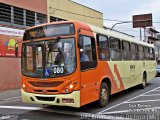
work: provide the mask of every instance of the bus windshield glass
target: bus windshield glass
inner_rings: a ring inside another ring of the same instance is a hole
[[[22,71],[23,75],[31,77],[39,77],[44,78],[61,76],[68,75],[74,72],[75,70],[76,65],[75,48],[75,42],[74,38],[68,38],[64,39],[52,40],[46,41],[34,42],[24,43],[23,46],[22,53],[23,51],[22,58]]]
[[[75,31],[74,29],[74,25],[72,24],[67,23],[65,24],[57,24],[42,26],[31,29],[25,31],[23,39],[25,41],[27,40],[40,38],[49,37],[60,36],[73,35]]]

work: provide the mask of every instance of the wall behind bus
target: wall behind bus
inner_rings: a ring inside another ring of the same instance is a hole
[[[93,9],[77,3],[70,0],[49,0],[47,1],[48,11],[48,15],[51,16],[57,17],[62,19],[69,20],[77,20],[85,22],[102,28],[103,26],[103,13],[100,12]],[[87,17],[85,16],[91,16],[91,17]],[[102,19],[96,19],[96,18],[100,18]],[[91,18],[92,16],[93,17],[93,18]]]
[[[47,14],[47,0],[0,0],[0,2],[11,5],[25,9],[41,13],[46,14]]]
[[[20,58],[8,57],[10,58],[6,57],[0,57],[0,91],[8,90],[12,89],[16,89],[20,88],[21,78],[21,70],[20,68],[21,60]]]

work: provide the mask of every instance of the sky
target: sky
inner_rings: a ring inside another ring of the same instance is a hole
[[[123,21],[132,21],[132,15],[135,15],[152,13],[153,21],[153,27],[160,32],[160,4],[160,0],[71,0],[73,1],[81,4],[94,9],[103,13],[103,19],[107,19]],[[115,26],[114,29],[133,35],[137,38],[139,38],[139,28],[132,28],[132,24],[130,23],[126,23],[124,24],[120,24]],[[112,27],[116,22],[104,20],[104,26],[108,27]],[[155,22],[159,22],[159,23],[155,23]]]

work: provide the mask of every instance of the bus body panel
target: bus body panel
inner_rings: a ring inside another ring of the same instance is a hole
[[[111,79],[112,83],[111,94],[112,94],[116,93],[125,89],[125,87],[129,86],[130,82],[129,84],[126,80],[124,83],[124,78],[123,80],[124,76],[123,63],[120,61],[107,61],[109,67],[109,68],[105,68],[108,70],[110,67],[111,73],[109,73],[113,75],[113,78]],[[116,87],[113,87],[114,86]]]
[[[22,88],[21,92],[22,94],[22,101],[27,103],[38,104],[51,105],[64,106],[68,106],[75,107],[79,108],[80,106],[80,91],[74,91],[70,94],[65,94],[51,95],[47,95],[39,94],[29,93],[25,92]],[[63,102],[63,100],[67,100],[68,99],[73,100],[73,103],[67,103]],[[53,101],[45,101],[45,99],[49,99],[52,100],[53,98]]]

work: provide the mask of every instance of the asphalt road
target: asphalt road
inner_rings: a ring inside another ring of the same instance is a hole
[[[145,89],[141,89],[138,87],[134,87],[132,88],[111,96],[110,99],[109,104],[104,108],[98,108],[95,102],[88,105],[82,107],[78,109],[79,108],[64,107],[50,106],[46,106],[31,104],[22,103],[22,101],[20,95],[20,90],[9,91],[0,93],[0,120],[54,120],[70,120],[91,119],[112,119],[114,120],[119,119],[123,120],[126,119],[151,120],[160,120],[160,78],[158,78],[158,77],[148,83],[146,88]]]

